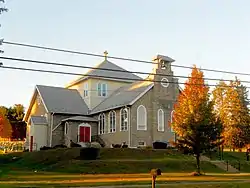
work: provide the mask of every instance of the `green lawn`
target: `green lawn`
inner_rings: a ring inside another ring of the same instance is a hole
[[[230,152],[227,151],[223,152],[223,159],[226,163],[228,161],[229,164],[240,171],[240,172],[244,172],[249,173],[250,171],[250,161],[246,161],[246,156],[245,152]],[[214,160],[220,160],[218,153],[212,153],[212,155],[211,159]],[[204,155],[208,156],[210,155],[206,154]]]
[[[151,181],[151,178],[149,174],[113,174],[107,175],[103,174],[95,175],[65,174],[55,173],[45,173],[39,172],[35,173],[25,172],[21,173],[17,172],[5,178],[1,178],[0,187],[69,187],[76,186],[74,187],[87,186],[107,186],[111,188],[113,187],[111,185],[115,186],[122,185],[150,185]],[[219,187],[220,184],[224,188],[228,188],[228,185],[233,185],[237,186],[241,184],[243,186],[245,181],[249,180],[250,174],[246,175],[242,174],[210,174],[203,176],[198,177],[192,176],[187,173],[165,173],[158,177],[157,180],[158,187],[196,187],[196,188],[209,186],[212,187]]]
[[[209,183],[205,184],[178,184],[174,185],[172,184],[170,185],[169,186],[167,182],[165,185],[157,185],[157,188],[213,188],[249,188],[249,183],[226,183],[220,184],[222,183],[212,184]],[[77,185],[73,185],[59,184],[61,185],[55,184],[36,184],[18,185],[14,185],[2,184],[1,186],[0,184],[0,188],[8,188],[27,187],[25,188],[32,187],[44,187],[49,188],[66,187],[70,186],[71,187],[78,187],[82,186],[81,184]],[[106,186],[112,188],[116,188],[114,187],[120,184],[112,184],[114,185],[106,184],[98,184],[101,186]],[[83,186],[89,187],[89,186],[93,187],[97,187],[90,184],[86,184]],[[125,186],[122,188],[132,188],[128,185],[130,184],[126,184],[129,186]],[[149,185],[149,186],[144,186],[148,188],[150,186],[150,181],[146,184]]]
[[[223,158],[226,162],[226,160],[233,161],[235,160],[246,161],[246,156],[245,152],[234,152],[224,151],[223,154]],[[213,152],[215,153],[211,153],[211,159],[214,160],[220,160],[220,157],[218,152]],[[210,157],[209,154],[204,154],[209,157]]]
[[[147,173],[153,168],[159,168],[164,172],[191,172],[196,170],[196,164],[194,158],[191,156],[181,154],[173,150],[161,150],[139,149],[101,149],[100,155],[100,159],[93,161],[79,160],[79,156],[80,152],[79,148],[75,148],[71,149],[59,149],[35,152],[15,153],[0,156],[0,163],[3,173],[0,174],[5,174],[9,171],[36,171],[59,172],[93,174],[98,174],[103,173],[107,174],[114,173]],[[209,162],[202,162],[201,167],[204,172],[224,172]],[[19,160],[12,160],[14,156]]]

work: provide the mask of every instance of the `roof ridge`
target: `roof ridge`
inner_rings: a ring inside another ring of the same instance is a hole
[[[85,79],[92,76],[94,77],[95,76],[90,74],[98,73],[96,75],[100,74],[100,75],[105,77],[104,74],[106,72],[113,72],[113,74],[121,73],[120,74],[124,73],[125,74],[129,74],[128,77],[137,79],[141,79],[142,78],[136,75],[137,74],[132,73],[124,68],[108,60],[105,60],[90,69],[88,71],[78,78],[74,80],[67,84],[66,83],[66,87],[69,87],[80,82]],[[114,78],[118,76],[116,75],[115,75]],[[123,76],[121,75],[121,78],[125,76]],[[126,78],[124,78],[122,79],[126,80]],[[112,71],[113,69],[115,71]],[[130,81],[132,82],[131,79]],[[109,71],[110,69],[111,71]]]

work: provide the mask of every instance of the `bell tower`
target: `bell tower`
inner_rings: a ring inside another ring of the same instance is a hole
[[[153,72],[151,75],[151,79],[154,81],[153,94],[151,102],[152,102],[154,114],[153,117],[153,124],[152,128],[153,136],[152,135],[153,140],[174,140],[174,134],[171,130],[171,129],[168,125],[168,123],[171,119],[171,114],[173,110],[173,107],[178,95],[178,80],[174,75],[171,64],[175,61],[175,60],[167,56],[159,55],[158,55],[153,58],[154,65]],[[159,124],[159,110],[162,110],[163,114],[162,112],[164,118],[162,119],[164,126],[164,130],[159,132],[158,128]]]
[[[157,99],[163,103],[170,103],[170,101],[171,101],[175,100],[176,96],[176,91],[178,87],[178,79],[174,77],[174,73],[173,73],[171,65],[175,60],[167,56],[159,55],[157,55],[157,56],[153,58],[154,66],[153,70],[153,74],[151,75],[151,79],[155,81],[154,86],[154,91]],[[166,102],[166,100],[169,100],[169,102]]]
[[[175,60],[167,56],[159,55],[158,55],[153,58],[154,65],[155,63],[154,70],[159,70],[157,71],[162,70],[159,72],[169,72],[170,74],[171,70],[171,62],[172,64]]]
[[[157,82],[154,84],[159,84],[157,83],[161,82],[160,84],[164,87],[168,87],[169,84],[168,81],[170,82],[170,79],[172,83],[173,76],[173,72],[171,68],[171,62],[172,64],[175,60],[167,56],[159,55],[157,55],[157,56],[153,58],[154,66],[153,70],[153,74],[154,80]]]

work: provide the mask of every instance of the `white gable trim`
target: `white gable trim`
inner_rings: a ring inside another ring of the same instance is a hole
[[[37,95],[40,95],[40,97],[44,106],[45,109],[47,113],[49,112],[40,93],[36,85],[31,99],[32,100],[30,100],[28,109],[24,116],[23,121],[27,122],[28,121],[28,117],[30,116],[31,111],[36,99]]]
[[[36,87],[36,88],[38,92],[38,94],[39,94],[41,99],[46,111],[49,112],[47,107],[41,94],[37,86]]]
[[[133,100],[128,104],[131,105],[132,105],[144,95],[151,89],[153,88],[154,84],[151,85],[143,92],[139,95]]]

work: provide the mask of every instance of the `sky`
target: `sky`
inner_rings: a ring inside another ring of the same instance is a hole
[[[6,0],[4,6],[8,8],[8,12],[0,15],[0,37],[6,41],[31,44],[99,54],[102,55],[106,49],[110,56],[124,57],[149,61],[157,54],[166,55],[176,60],[173,64],[189,66],[196,65],[200,68],[206,68],[238,72],[249,73],[250,45],[250,1],[246,0],[158,0],[125,0],[121,1],[113,0],[70,0]],[[27,108],[36,84],[63,87],[77,76],[63,75],[4,69],[0,68],[0,104],[8,107],[17,104],[22,104]],[[1,48],[4,52],[1,56],[30,59],[88,66],[94,66],[101,62],[103,58],[49,51],[8,45],[4,44]],[[0,60],[4,65],[10,66],[70,72],[85,73],[86,69],[42,65],[4,60]],[[110,59],[110,61],[130,71],[151,72],[153,65],[126,61],[122,61]],[[206,78],[229,79],[234,79],[236,75],[232,75],[212,72],[204,72]],[[188,76],[191,70],[182,68],[173,68],[175,76]],[[238,76],[239,80],[250,81],[249,76]],[[208,81],[209,84],[217,84],[213,81]]]

